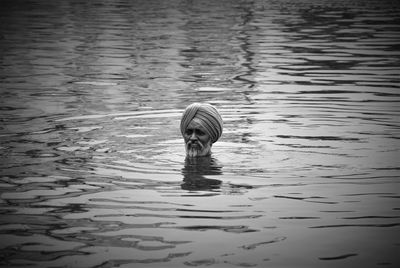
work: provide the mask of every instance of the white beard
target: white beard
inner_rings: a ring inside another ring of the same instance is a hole
[[[211,142],[208,142],[204,147],[204,145],[200,143],[196,143],[200,146],[198,147],[200,148],[192,147],[190,143],[187,143],[185,147],[186,148],[186,152],[188,157],[197,157],[209,155],[211,151]]]

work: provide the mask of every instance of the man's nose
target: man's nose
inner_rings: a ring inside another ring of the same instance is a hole
[[[190,140],[197,140],[197,136],[195,132],[193,132],[190,137]]]

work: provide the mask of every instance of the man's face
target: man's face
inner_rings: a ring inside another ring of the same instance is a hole
[[[205,129],[201,124],[199,119],[194,118],[189,124],[184,133],[183,138],[184,136],[185,146],[186,152],[189,157],[205,156],[210,154],[211,148],[211,140],[210,135],[208,135]]]

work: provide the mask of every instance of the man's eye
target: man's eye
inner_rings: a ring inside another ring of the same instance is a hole
[[[189,129],[185,131],[185,134],[190,135],[192,135],[193,132],[194,131]]]
[[[200,136],[203,136],[205,133],[204,132],[200,130],[196,130],[196,134]]]

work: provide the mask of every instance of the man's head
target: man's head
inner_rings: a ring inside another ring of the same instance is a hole
[[[222,133],[223,123],[222,118],[215,107],[206,103],[193,103],[186,108],[182,116],[180,127],[181,132],[184,139],[186,152],[189,157],[205,156],[210,154],[212,144],[216,142],[220,137]]]

